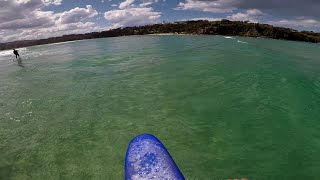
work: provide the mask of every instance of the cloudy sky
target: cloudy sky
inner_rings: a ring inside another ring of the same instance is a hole
[[[307,30],[320,32],[320,0],[122,0],[124,1],[116,0],[0,0],[0,42],[5,42],[17,40],[34,39],[44,38],[74,33],[82,33],[106,30],[111,28],[158,23],[163,21],[170,22],[182,20],[199,19],[217,20],[222,19],[238,20],[242,21],[247,20],[254,22],[266,23],[281,26],[293,28],[301,30]]]

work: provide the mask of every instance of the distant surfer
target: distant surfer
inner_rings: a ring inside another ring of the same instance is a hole
[[[19,64],[22,63],[21,60],[20,56],[17,50],[15,49],[13,49],[13,53],[14,53]]]

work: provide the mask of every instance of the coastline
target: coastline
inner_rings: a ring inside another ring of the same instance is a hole
[[[0,50],[4,50],[39,45],[61,43],[72,41],[91,39],[125,36],[138,35],[154,35],[159,36],[182,35],[210,35],[233,36],[259,38],[283,40],[296,41],[315,43],[320,43],[320,33],[304,31],[299,31],[292,29],[280,27],[275,27],[271,25],[237,21],[230,21],[226,20],[216,21],[210,21],[200,20],[198,21],[186,21],[163,24],[157,24],[134,27],[129,27],[114,29],[106,31],[81,34],[64,35],[59,37],[53,37],[45,39],[17,41],[12,42],[0,43]]]

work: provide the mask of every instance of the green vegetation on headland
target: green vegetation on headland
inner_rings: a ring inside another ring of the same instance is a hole
[[[29,46],[46,44],[78,40],[100,38],[134,35],[158,34],[165,33],[187,34],[206,35],[225,35],[234,36],[257,37],[278,39],[309,42],[316,43],[320,43],[320,33],[305,31],[302,32],[288,28],[276,27],[266,24],[251,23],[247,21],[244,22],[240,21],[231,21],[227,20],[215,21],[197,20],[199,21],[185,21],[179,22],[158,24],[135,27],[130,27],[114,29],[106,31],[81,34],[66,35],[59,37],[54,37],[46,39],[18,41],[5,43],[0,43],[0,50],[16,48]]]

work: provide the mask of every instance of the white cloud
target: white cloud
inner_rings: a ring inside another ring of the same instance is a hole
[[[266,23],[278,26],[282,26],[299,27],[303,27],[305,29],[315,30],[320,29],[320,22],[319,20],[311,19],[290,19],[292,20],[286,19],[282,19],[284,20],[274,21],[269,21]]]
[[[68,11],[64,12],[59,15],[60,16],[59,21],[64,24],[78,22],[84,19],[93,17],[97,15],[98,15],[98,13],[97,11],[93,9],[91,5],[87,5],[86,8],[81,8],[77,7]]]
[[[32,28],[39,27],[43,27],[50,26],[54,24],[52,17],[49,15],[52,15],[52,12],[46,12],[36,11],[29,14],[29,18],[18,19],[6,22],[1,23],[0,26],[1,29],[9,30],[18,29]],[[50,16],[47,16],[48,15]]]
[[[201,1],[191,0],[187,0],[184,2],[180,2],[176,8],[174,9],[177,10],[190,10],[207,12],[218,13],[232,12],[235,8],[232,6],[230,6],[230,2],[232,5],[233,1],[234,0],[225,0],[207,1]]]
[[[109,11],[104,13],[104,15],[105,19],[112,23],[112,28],[122,27],[133,26],[140,26],[142,25],[158,23],[160,21],[161,13],[159,12],[155,12],[153,8],[151,7],[146,7],[148,6],[158,2],[163,1],[163,2],[166,0],[140,0],[140,4],[134,4],[136,0],[127,0],[119,4],[119,9]]]
[[[85,33],[93,31],[95,28],[95,24],[91,22],[81,23],[83,22],[77,22],[79,23],[63,24],[59,24],[61,25],[46,28],[36,29],[29,29],[23,30],[23,32],[19,35],[25,39],[36,39],[52,37],[56,36],[60,36],[64,34],[74,34]]]
[[[152,24],[157,22],[160,20],[161,14],[160,12],[155,12],[154,13],[153,8],[147,7],[140,7],[136,8],[130,8],[126,9],[114,10],[109,11],[104,14],[105,19],[110,20],[108,21],[112,22],[114,27],[138,26],[141,25]]]
[[[41,0],[47,5],[51,5],[49,4],[57,5],[61,5],[61,4],[63,0]]]
[[[98,13],[91,5],[87,5],[85,8],[81,8],[77,7],[68,11],[60,13],[55,13],[51,11],[44,11],[42,10],[46,5],[51,4],[57,5],[63,1],[61,0],[46,0],[46,2],[43,0],[11,0],[9,1],[0,1],[0,7],[7,7],[5,8],[0,8],[0,28],[2,33],[4,37],[1,38],[2,41],[23,40],[27,39],[48,38],[46,37],[58,36],[70,33],[80,33],[92,31],[97,28],[95,24],[91,22],[87,22],[89,18],[95,17]]]
[[[185,2],[180,3],[176,9],[185,10],[192,10],[210,12],[221,12],[226,9],[236,9],[240,10],[257,9],[261,10],[265,12],[269,12],[269,14],[284,17],[290,19],[294,17],[304,16],[318,20],[320,20],[320,0],[185,0]]]
[[[153,2],[146,2],[139,5],[141,7],[145,7],[153,4]]]
[[[36,10],[36,9],[40,8],[43,2],[41,0],[31,1],[14,1],[16,0],[5,1],[1,0],[0,3],[0,19],[1,19],[0,23],[7,22],[14,20],[21,19],[23,18],[31,12]]]
[[[203,20],[214,21],[219,21],[223,19],[221,18],[216,18],[206,17],[202,17],[200,18],[193,18],[188,20],[192,20],[197,21],[199,20]],[[181,21],[185,21],[188,19],[185,19]]]
[[[225,18],[233,21],[248,21],[246,20],[253,22],[259,22],[259,18],[265,14],[261,11],[257,9],[250,9],[248,10],[244,13],[237,13],[230,16],[228,16]]]
[[[156,3],[160,2],[161,0],[142,0],[142,2],[139,6],[141,7],[145,7],[153,4]],[[164,1],[166,0],[163,0]]]
[[[7,30],[13,29],[30,28],[49,25],[52,21],[53,20],[51,15],[53,14],[53,13],[49,11],[45,12],[41,11],[40,9],[45,6],[43,1],[39,0],[12,0],[8,1],[0,1],[0,7],[7,7],[5,8],[0,8],[0,29],[9,29]]]
[[[259,22],[268,23],[280,26],[293,27],[300,27],[300,29],[311,29],[319,32],[320,26],[320,1],[316,0],[268,0],[270,1],[262,0],[185,0],[184,2],[180,2],[174,10],[187,10],[205,12],[220,13],[233,12],[237,11],[237,13],[227,16],[223,19],[227,19],[237,21],[244,21],[248,20],[252,22]],[[283,20],[279,20],[278,17],[279,16],[283,17]],[[266,21],[265,19],[275,19],[270,21]],[[261,12],[269,12],[267,14]],[[303,18],[299,17],[303,16]]]
[[[119,6],[120,9],[123,9],[127,8],[133,4],[135,0],[125,0],[125,1],[120,3]]]

